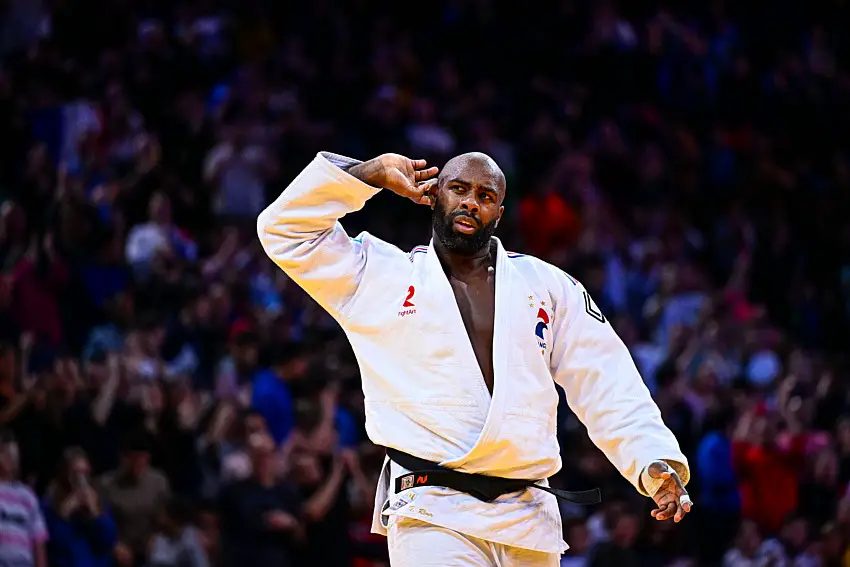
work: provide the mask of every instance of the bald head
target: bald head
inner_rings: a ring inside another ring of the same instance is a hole
[[[447,162],[439,175],[436,196],[434,203],[433,228],[435,237],[442,243],[444,250],[463,256],[470,256],[488,247],[503,212],[503,203],[506,187],[505,176],[494,160],[485,154],[478,152],[471,152],[455,157]]]
[[[449,160],[441,170],[438,180],[441,187],[450,180],[470,181],[474,178],[478,180],[488,182],[493,185],[493,189],[499,194],[499,203],[503,199],[506,188],[506,182],[504,174],[496,162],[489,156],[481,152],[469,152],[457,156]]]

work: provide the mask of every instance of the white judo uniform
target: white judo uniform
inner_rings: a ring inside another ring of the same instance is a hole
[[[569,405],[586,427],[592,440],[622,474],[643,494],[653,494],[660,483],[646,475],[646,466],[657,459],[667,461],[687,484],[689,467],[639,374],[627,349],[581,284],[558,268],[533,257],[512,253],[497,245],[493,357],[494,383],[492,397],[486,386],[448,280],[431,244],[406,252],[365,232],[351,239],[338,220],[359,209],[381,189],[368,186],[344,171],[359,161],[322,152],[258,218],[258,235],[268,256],[338,321],[349,339],[360,366],[365,402],[367,432],[371,441],[464,472],[523,479],[547,479],[559,471],[561,462],[556,434],[557,384],[564,388]],[[566,549],[556,497],[534,488],[486,503],[448,488],[421,486],[395,493],[393,480],[408,471],[387,460],[379,482],[372,530],[388,536],[393,565],[558,565],[558,556]]]

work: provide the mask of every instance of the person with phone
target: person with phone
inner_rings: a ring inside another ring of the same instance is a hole
[[[104,567],[111,564],[111,554],[117,539],[115,523],[90,481],[91,468],[87,454],[80,447],[70,447],[64,452],[57,476],[49,485],[42,507],[50,538],[47,547],[47,555],[51,565],[59,567]]]
[[[48,538],[48,532],[36,497],[31,488],[19,480],[19,446],[11,430],[0,427],[0,537],[0,565],[13,565],[17,567],[46,567],[45,543]]]

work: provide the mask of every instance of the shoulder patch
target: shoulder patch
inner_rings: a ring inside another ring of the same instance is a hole
[[[584,302],[586,313],[596,320],[603,324],[606,323],[606,319],[599,308],[595,304],[590,297],[587,291],[583,291]]]

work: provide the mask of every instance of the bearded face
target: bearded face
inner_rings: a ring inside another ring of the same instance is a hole
[[[473,255],[488,246],[495,232],[498,218],[494,218],[484,225],[481,219],[469,211],[463,209],[447,211],[444,205],[445,201],[438,198],[432,214],[432,225],[435,236],[447,250],[459,255]]]

